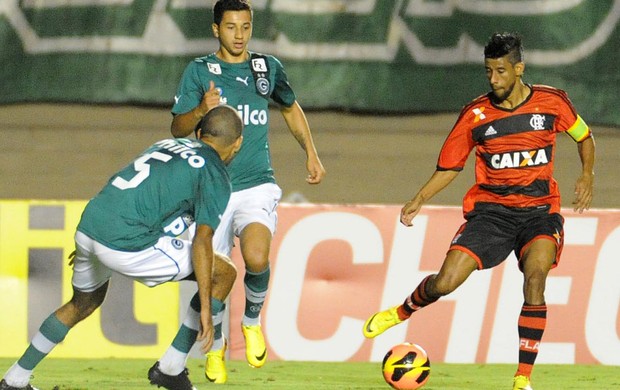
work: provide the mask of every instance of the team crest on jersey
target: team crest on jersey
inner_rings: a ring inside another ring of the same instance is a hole
[[[183,241],[182,241],[178,239],[173,239],[171,242],[173,247],[178,250],[181,250],[183,247],[184,246]]]
[[[251,60],[252,68],[255,72],[267,72],[268,68],[266,62],[264,58],[254,58]]]
[[[474,123],[476,123],[480,121],[485,119],[486,117],[484,114],[485,107],[481,107],[479,108],[475,108],[471,111],[475,114]]]
[[[216,63],[207,63],[208,69],[210,73],[217,75],[221,75],[222,73],[222,72],[220,64]]]
[[[544,115],[537,114],[533,114],[530,120],[530,126],[535,130],[544,130],[545,128],[545,121],[546,119]]]
[[[269,91],[270,87],[270,83],[267,79],[263,77],[259,77],[256,81],[256,87],[258,91],[261,95],[267,95]]]

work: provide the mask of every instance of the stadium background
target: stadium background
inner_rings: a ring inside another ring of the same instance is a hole
[[[617,69],[620,50],[620,1],[541,1],[523,9],[523,1],[467,2],[417,1],[257,1],[255,36],[251,49],[275,54],[283,61],[311,125],[319,152],[328,172],[324,183],[315,187],[306,186],[303,155],[277,112],[272,112],[272,154],[277,177],[287,203],[304,202],[355,207],[367,204],[400,206],[431,175],[441,143],[454,122],[460,106],[487,89],[479,53],[485,39],[495,30],[518,30],[526,37],[527,82],[550,84],[567,90],[581,115],[592,125],[597,141],[596,195],[593,206],[612,218],[611,227],[619,225],[617,186],[619,182],[620,119],[617,104],[620,74]],[[217,44],[208,36],[209,12],[203,1],[157,1],[153,0],[80,2],[49,1],[45,2],[4,0],[0,6],[1,66],[0,129],[4,138],[0,146],[0,200],[25,200],[27,206],[38,205],[40,200],[57,200],[68,208],[94,195],[112,173],[152,142],[169,136],[169,106],[184,65],[192,58],[215,49]],[[560,136],[556,169],[565,207],[570,207],[572,186],[580,167],[573,141]],[[451,187],[432,200],[435,205],[458,206],[472,179],[471,163]],[[21,256],[0,256],[0,272],[5,289],[13,281],[10,269],[20,268],[10,262],[29,261]],[[22,221],[7,220],[7,203],[0,206],[0,222],[5,229]],[[2,238],[0,247],[5,255],[15,243]],[[0,354],[12,357],[17,351],[3,343]],[[38,322],[30,316],[25,320],[30,328]],[[567,33],[565,26],[580,26]],[[614,289],[610,298],[620,300]],[[154,348],[146,354],[157,356]]]

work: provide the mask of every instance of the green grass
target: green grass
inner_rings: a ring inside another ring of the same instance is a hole
[[[236,388],[241,389],[321,390],[326,389],[351,390],[355,389],[386,390],[391,389],[383,380],[379,363],[333,363],[272,361],[260,369],[250,368],[244,361],[228,361],[229,379],[227,385],[213,385],[204,379],[202,359],[189,359],[190,378],[198,389]],[[75,390],[156,389],[149,385],[146,374],[153,361],[138,359],[107,359],[103,360],[75,359],[56,359],[45,359],[36,369],[31,383],[42,390]],[[620,389],[620,367],[595,365],[540,365],[535,368],[532,386],[537,390],[553,390],[588,389],[605,390]],[[441,364],[432,364],[431,377],[423,390],[487,389],[492,390],[511,389],[511,381],[515,369],[513,365]],[[2,375],[14,361],[10,359],[0,359],[0,371]]]

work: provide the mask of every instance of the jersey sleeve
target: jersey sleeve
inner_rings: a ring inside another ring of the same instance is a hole
[[[575,142],[580,142],[591,136],[591,130],[584,120],[577,113],[572,103],[564,91],[560,91],[559,97],[560,101],[558,105],[559,113],[555,127],[557,132],[566,132]]]
[[[270,97],[278,104],[288,107],[292,106],[296,100],[296,96],[288,80],[288,77],[281,62],[276,57],[271,57],[274,73],[274,88]]]
[[[450,170],[461,171],[464,167],[468,157],[475,144],[472,135],[471,126],[467,124],[467,115],[463,111],[446,139],[441,149],[438,160],[436,169],[442,171]]]
[[[200,59],[196,59],[189,64],[184,71],[175,96],[175,103],[173,106],[171,111],[173,115],[187,113],[199,105],[205,92],[204,87],[199,76]]]

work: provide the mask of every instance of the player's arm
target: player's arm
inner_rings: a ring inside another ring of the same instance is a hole
[[[406,226],[412,226],[412,220],[419,212],[423,204],[425,203],[442,190],[453,181],[460,172],[460,170],[436,170],[427,182],[410,201],[405,204],[401,210],[400,219],[401,223]]]
[[[319,158],[305,114],[296,100],[290,107],[282,106],[280,109],[289,129],[306,154],[306,167],[308,174],[306,181],[311,184],[319,184],[326,172]]]
[[[580,213],[590,208],[593,196],[594,174],[595,152],[595,144],[593,136],[591,134],[589,137],[578,143],[578,153],[580,157],[582,165],[582,172],[575,185],[575,198],[573,202],[574,210]]]
[[[171,133],[176,138],[187,137],[193,133],[197,125],[210,109],[218,105],[220,101],[220,95],[219,90],[215,88],[215,83],[210,81],[209,91],[205,92],[199,105],[186,113],[174,115],[171,126]]]
[[[198,334],[197,340],[202,341],[201,350],[205,353],[209,351],[213,342],[213,327],[211,313],[211,293],[213,272],[214,254],[212,244],[213,230],[210,226],[202,224],[197,224],[196,233],[192,245],[192,263],[195,277],[197,282],[201,308],[200,313],[201,328]]]

